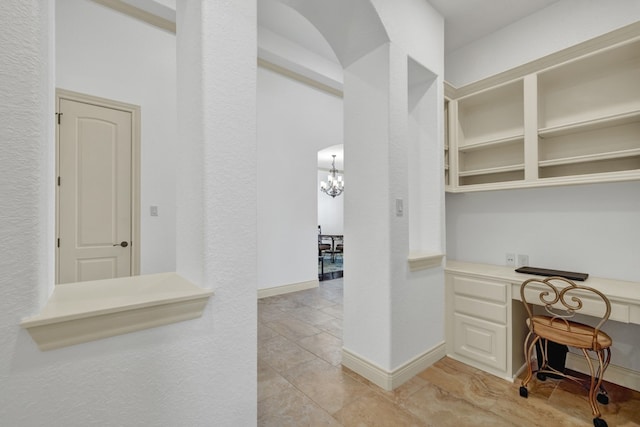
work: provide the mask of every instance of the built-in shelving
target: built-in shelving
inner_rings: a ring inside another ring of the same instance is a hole
[[[457,134],[457,126],[453,126],[457,121],[457,101],[453,100],[455,88],[445,81],[444,84],[444,169],[445,191],[449,191],[457,185],[457,152],[454,152],[456,146]]]
[[[458,147],[469,145],[479,144],[508,139],[523,134],[524,119],[523,108],[523,83],[521,79],[510,83],[459,99],[458,104],[458,120],[459,124]]]
[[[640,180],[640,24],[633,24],[626,28],[553,56],[558,61],[542,58],[538,70],[533,63],[522,66],[523,74],[508,71],[501,80],[494,76],[486,80],[490,83],[477,82],[460,89],[449,88],[449,98],[444,109],[455,109],[458,114],[448,116],[447,148],[444,156],[450,163],[445,170],[449,182],[448,191],[475,191],[495,189],[627,180]],[[584,46],[594,46],[591,51]]]
[[[628,112],[602,117],[592,120],[583,121],[543,128],[539,129],[538,133],[541,138],[562,136],[564,135],[595,130],[629,124],[636,123],[640,123],[640,109]]]
[[[458,137],[457,141],[458,159],[458,186],[463,187],[469,185],[520,180],[524,179],[524,99],[523,80],[520,79],[500,86],[467,96],[458,100]]]
[[[449,149],[449,142],[450,136],[449,131],[450,125],[449,114],[450,116],[449,107],[449,100],[445,98],[444,105],[444,119],[445,123],[444,128],[444,179],[446,189],[450,186],[449,158],[450,160]]]

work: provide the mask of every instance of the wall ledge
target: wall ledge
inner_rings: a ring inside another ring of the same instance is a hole
[[[161,273],[112,279],[62,284],[56,285],[46,305],[39,314],[23,320],[20,325],[27,330],[42,351],[63,347],[200,317],[213,291],[199,288],[176,273]]]
[[[415,271],[434,268],[442,266],[442,259],[444,258],[444,254],[440,253],[430,252],[421,252],[419,253],[411,253],[408,258],[409,266],[411,271]]]

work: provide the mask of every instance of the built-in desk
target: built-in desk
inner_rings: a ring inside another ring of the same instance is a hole
[[[445,326],[446,330],[447,353],[451,357],[490,373],[512,381],[524,366],[523,342],[527,332],[525,320],[526,312],[520,301],[520,286],[523,281],[536,276],[515,272],[513,267],[471,263],[448,260],[446,264],[446,288],[445,292],[446,314]],[[618,322],[640,325],[640,283],[592,277],[588,277],[584,284],[599,290],[609,298],[612,307],[610,319]],[[615,359],[607,372],[606,380],[635,389],[640,391],[640,373],[622,368],[616,373]],[[576,357],[577,366],[567,365],[573,369],[582,370]]]

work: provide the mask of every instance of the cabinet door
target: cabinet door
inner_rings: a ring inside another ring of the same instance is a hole
[[[472,317],[466,316],[459,313],[454,313],[454,352],[460,355],[502,371],[506,371],[507,339],[507,327]]]

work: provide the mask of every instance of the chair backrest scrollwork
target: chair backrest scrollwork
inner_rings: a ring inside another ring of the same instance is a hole
[[[530,319],[534,318],[531,304],[541,305],[551,315],[552,320],[561,319],[565,322],[583,310],[585,301],[589,301],[591,310],[600,305],[597,301],[602,301],[604,309],[598,316],[601,320],[595,327],[596,336],[601,327],[609,318],[611,311],[611,306],[609,300],[602,292],[588,286],[578,285],[572,281],[563,277],[554,276],[543,279],[535,278],[529,279],[522,283],[520,290],[521,297]],[[593,310],[588,315],[594,316]]]

